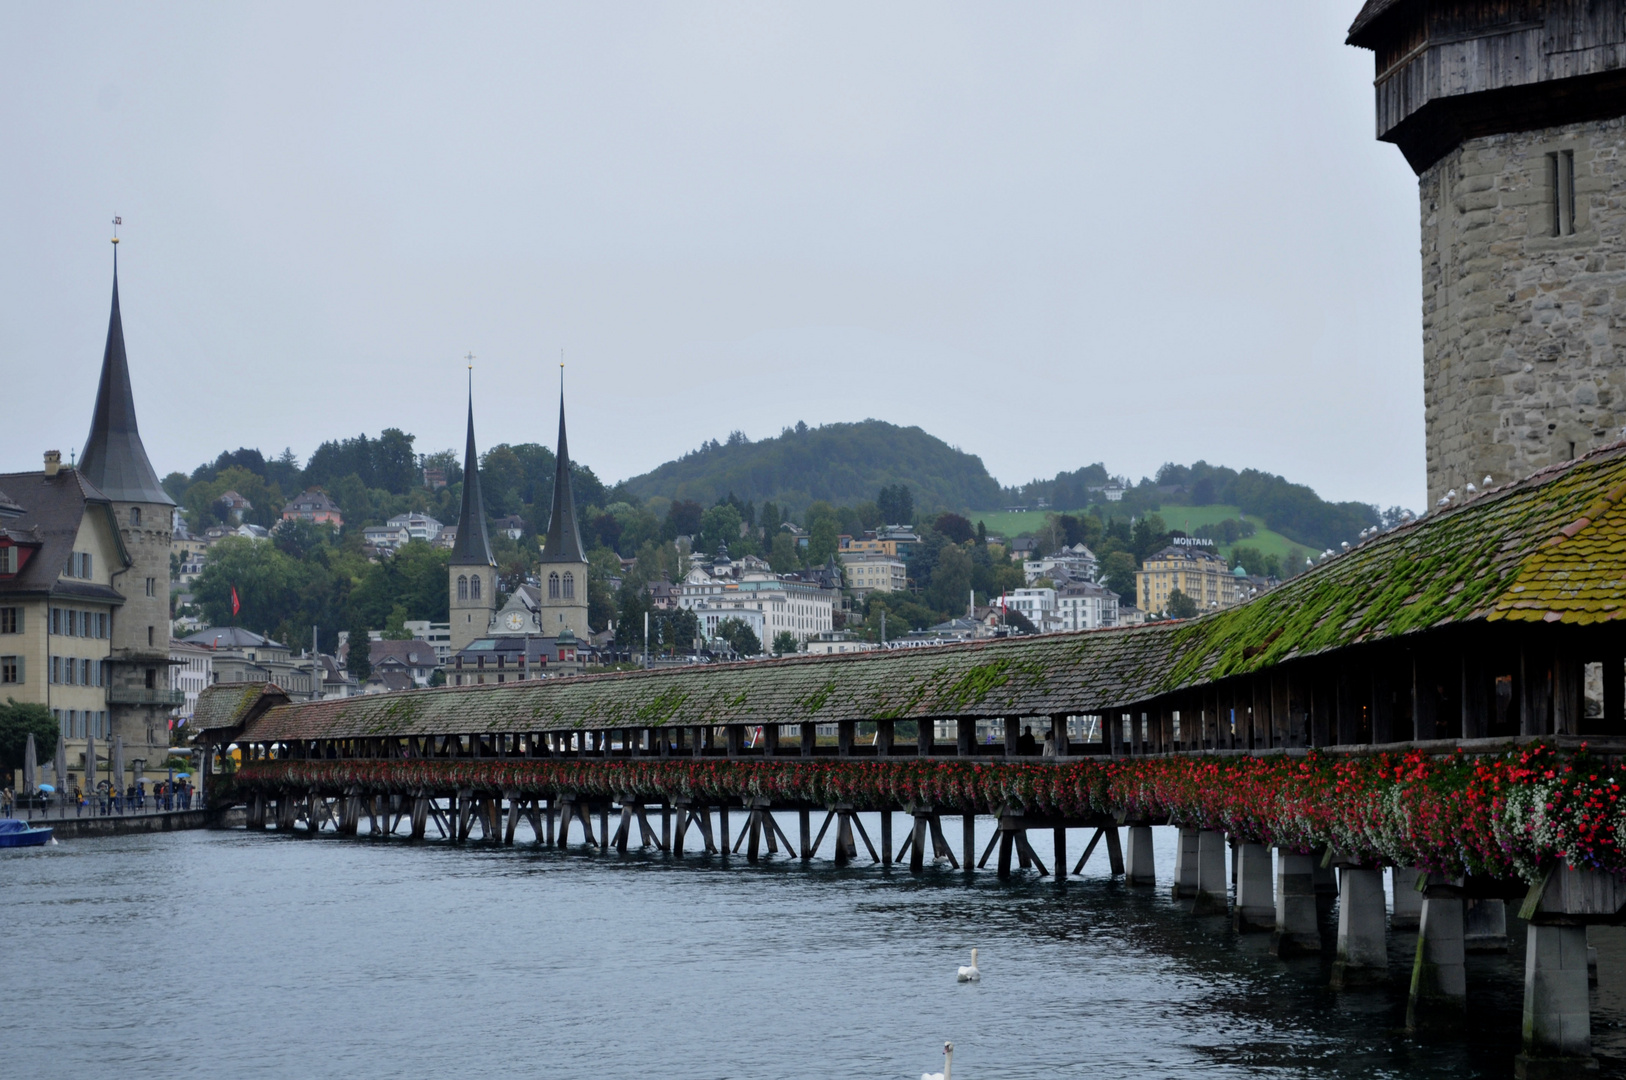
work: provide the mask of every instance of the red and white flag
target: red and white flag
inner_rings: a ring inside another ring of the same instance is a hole
[[[234,617],[240,612],[240,604],[237,592],[234,585],[231,588],[231,603],[232,613]]]

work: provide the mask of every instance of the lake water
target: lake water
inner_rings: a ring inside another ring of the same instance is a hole
[[[1064,888],[1030,875],[1002,886],[989,869],[971,881],[945,867],[915,878],[905,870],[729,860],[513,849],[210,831],[68,842],[0,858],[5,974],[15,1003],[1,1041],[0,1069],[12,1077],[419,1077],[906,1078],[941,1069],[943,1040],[955,1042],[954,1077],[1508,1077],[1518,1045],[1523,936],[1508,957],[1469,957],[1473,1024],[1415,1039],[1401,1031],[1413,934],[1391,934],[1391,988],[1338,994],[1327,991],[1327,961],[1273,959],[1264,935],[1235,936],[1220,917],[1193,919],[1168,897],[1174,834],[1157,829],[1160,887],[1132,889],[1108,879],[1104,850]],[[1626,1076],[1626,951],[1614,929],[1596,933],[1602,984],[1594,996],[1594,1040],[1607,1076]],[[979,946],[983,982],[957,985],[954,974]]]

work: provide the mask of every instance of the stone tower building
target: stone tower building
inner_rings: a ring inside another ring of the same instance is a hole
[[[158,768],[168,755],[170,713],[181,697],[172,689],[169,668],[170,618],[170,555],[175,503],[161,486],[139,436],[123,335],[115,260],[111,313],[92,423],[78,467],[83,477],[111,501],[114,518],[131,564],[115,576],[114,587],[125,599],[114,615],[110,631],[110,679],[107,696],[111,735],[124,741],[126,760]]]
[[[561,391],[555,477],[549,526],[541,558],[539,618],[542,634],[554,638],[567,627],[579,641],[589,641],[591,632],[588,621],[588,566],[579,532],[570,479],[564,399]]]
[[[1427,479],[1430,503],[1490,476],[1499,484],[1621,438],[1626,412],[1626,4],[1611,0],[1368,0],[1349,30],[1348,43],[1374,51],[1377,138],[1395,143],[1419,176]]]
[[[462,498],[455,542],[449,568],[449,595],[450,649],[455,653],[465,649],[471,642],[487,633],[492,615],[495,611],[497,587],[496,564],[491,552],[479,476],[479,464],[473,422],[471,388],[469,401]]]

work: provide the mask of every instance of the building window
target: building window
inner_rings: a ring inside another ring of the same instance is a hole
[[[1574,162],[1572,149],[1546,154],[1548,188],[1550,193],[1549,206],[1550,235],[1557,236],[1573,235],[1575,222],[1574,203]]]
[[[21,656],[0,656],[0,684],[14,685],[23,683],[24,662]]]
[[[17,549],[13,546],[0,547],[0,574],[16,574],[18,566],[18,560]]]
[[[22,609],[15,607],[0,607],[0,634],[16,634],[22,631]]]
[[[155,635],[153,626],[147,626],[147,638],[149,647],[153,647],[154,643]]]
[[[560,599],[560,580],[559,575],[555,572],[548,575],[548,595],[549,599]]]
[[[574,599],[574,577],[572,572],[566,572],[563,577],[563,595],[565,599]]]
[[[141,510],[137,507],[132,507],[129,514],[130,522],[131,527],[140,527],[141,523]]]
[[[156,579],[152,577],[145,578],[145,590],[147,598],[156,596]]]
[[[457,580],[457,598],[460,600],[467,600],[469,594],[468,583],[468,579],[466,575],[460,575]]]
[[[144,680],[146,689],[152,689],[156,688],[156,669],[151,667],[145,668],[145,675]]]
[[[474,600],[478,600],[482,598],[482,587],[480,574],[473,574],[470,579],[470,597]]]

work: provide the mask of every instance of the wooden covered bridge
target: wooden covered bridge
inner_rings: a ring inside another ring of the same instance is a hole
[[[1473,757],[1530,784],[1532,753],[1567,762],[1580,752],[1613,783],[1614,755],[1626,752],[1626,444],[1614,445],[1374,537],[1242,607],[1183,622],[937,647],[442,689],[299,704],[266,685],[212,687],[198,704],[199,742],[242,751],[235,776],[209,776],[219,795],[248,805],[250,825],[300,831],[407,833],[512,840],[524,819],[538,842],[565,845],[578,822],[585,843],[625,851],[636,828],[640,846],[681,854],[691,827],[707,852],[729,852],[729,809],[743,813],[748,854],[814,855],[813,814],[835,823],[837,860],[856,858],[859,840],[877,863],[908,855],[913,870],[936,858],[972,869],[972,815],[996,814],[1000,873],[1044,864],[1027,831],[1051,830],[1055,874],[1066,874],[1066,829],[1086,828],[1131,882],[1151,882],[1151,824],[1180,826],[1175,892],[1233,913],[1237,927],[1273,930],[1280,949],[1321,947],[1314,905],[1339,867],[1339,979],[1348,983],[1386,968],[1383,867],[1396,872],[1395,926],[1433,911],[1412,990],[1418,1001],[1462,1002],[1463,914],[1508,897],[1523,901],[1545,990],[1527,993],[1533,1053],[1574,1051],[1575,935],[1589,921],[1615,921],[1626,899],[1619,885],[1626,860],[1604,833],[1623,821],[1612,797],[1592,818],[1592,847],[1541,840],[1533,827],[1506,858],[1429,835],[1415,816],[1383,833],[1362,831],[1372,795],[1347,777],[1403,786],[1398,761],[1437,779]],[[1269,777],[1269,806],[1238,807],[1238,792]],[[890,821],[901,810],[914,821],[896,857]],[[856,814],[881,811],[879,852]],[[959,854],[941,829],[945,814],[962,820]],[[1480,817],[1512,814],[1512,800],[1490,800]],[[798,815],[794,842],[774,813]],[[1118,827],[1129,827],[1128,860],[1120,858]]]

